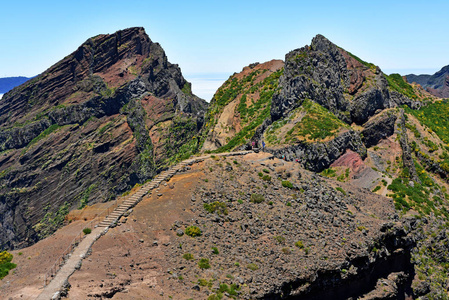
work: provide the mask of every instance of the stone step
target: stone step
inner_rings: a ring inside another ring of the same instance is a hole
[[[122,203],[126,205],[130,204],[131,205],[137,202],[137,200],[135,201],[126,201]]]

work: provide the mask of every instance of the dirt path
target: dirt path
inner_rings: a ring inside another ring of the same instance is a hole
[[[76,270],[80,268],[82,261],[86,256],[92,246],[101,236],[107,232],[111,225],[115,223],[124,213],[141,201],[143,197],[153,189],[159,186],[161,182],[170,178],[179,170],[188,165],[199,162],[213,155],[206,155],[204,156],[198,157],[186,160],[161,173],[150,182],[142,186],[138,192],[127,199],[108,216],[88,235],[84,238],[78,246],[77,246],[53,279],[44,289],[36,299],[38,300],[59,299],[61,292],[68,284],[68,279]],[[224,156],[245,155],[253,152],[251,151],[240,151],[242,152],[237,152],[217,154],[214,156]]]

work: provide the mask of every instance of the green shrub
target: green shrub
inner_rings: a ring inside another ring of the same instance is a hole
[[[251,195],[251,202],[256,203],[262,203],[265,199],[263,195],[254,193],[254,194]]]
[[[304,245],[302,241],[297,241],[295,244],[295,246],[301,249],[305,248],[304,247]]]
[[[377,186],[371,191],[374,193],[380,190],[381,188],[381,186]]]
[[[293,188],[293,184],[289,181],[285,180],[286,181],[282,181],[282,186],[288,188],[292,189]]]
[[[194,259],[194,256],[190,253],[185,253],[183,256],[184,259],[189,260],[190,260]]]
[[[271,172],[267,169],[265,168],[264,167],[263,172],[268,173],[269,173]]]
[[[240,287],[235,284],[231,284],[231,286],[226,285],[228,284],[222,283],[219,286],[218,292],[221,293],[228,293],[232,296],[237,296],[240,289]]]
[[[255,263],[251,263],[247,265],[247,268],[253,271],[257,270],[259,269],[258,265],[254,264]]]
[[[346,191],[342,188],[340,187],[336,187],[336,190],[341,192],[342,194],[346,195]]]
[[[271,179],[272,179],[270,175],[265,175],[261,178],[265,181],[271,181]]]
[[[83,232],[85,235],[90,234],[92,230],[90,229],[92,228],[85,228],[84,227]]]
[[[212,247],[212,250],[213,254],[214,254],[218,255],[219,253],[219,251],[217,247]]]
[[[211,267],[208,259],[206,258],[201,258],[198,263],[199,268],[204,269],[209,269]]]
[[[186,228],[185,233],[187,235],[193,237],[200,236],[202,233],[200,229],[196,226],[190,226]]]
[[[329,168],[324,170],[320,173],[320,174],[326,177],[335,177],[336,175],[336,170],[332,169],[333,168]]]
[[[225,203],[217,201],[214,202],[209,204],[210,203],[205,203],[203,206],[206,211],[210,213],[215,213],[215,212],[220,215],[227,215],[228,213],[227,207]]]
[[[11,262],[14,256],[6,251],[2,251],[4,252],[0,252],[0,279],[2,279],[7,276],[10,270],[14,269],[17,265]]]
[[[211,288],[213,284],[212,280],[207,281],[206,279],[199,279],[198,281],[198,285]]]

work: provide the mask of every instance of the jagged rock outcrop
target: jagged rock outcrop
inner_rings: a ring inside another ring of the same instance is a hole
[[[292,161],[299,159],[302,165],[307,169],[316,172],[320,172],[328,167],[348,149],[358,153],[362,158],[366,158],[366,148],[357,132],[351,130],[345,132],[333,139],[327,142],[308,143],[304,142],[300,142],[294,145],[276,149],[266,148],[266,151],[273,154],[277,157],[284,157],[285,160]]]
[[[362,137],[363,142],[366,146],[368,148],[377,144],[380,140],[390,136],[394,134],[395,128],[395,123],[397,119],[395,112],[386,110],[378,115],[372,118],[366,123],[362,126],[365,128],[361,131]]]
[[[271,115],[273,120],[277,120],[285,116],[294,109],[300,106],[305,99],[309,99],[325,107],[342,120],[348,123],[364,124],[377,110],[393,107],[404,104],[414,107],[418,106],[417,102],[390,90],[385,76],[378,67],[364,62],[342,49],[338,47],[321,35],[317,35],[312,41],[311,45],[292,51],[286,55],[284,73],[280,80],[280,91],[273,96]]]
[[[407,173],[411,180],[418,183],[422,183],[418,176],[409,143],[408,138],[406,132],[405,119],[404,112],[401,108],[399,119],[399,126],[401,131],[399,140],[402,150],[402,159],[405,172]]]
[[[279,119],[286,115],[295,108],[299,107],[306,98],[310,99],[325,107],[335,114],[348,110],[349,102],[344,98],[343,94],[345,86],[349,86],[350,80],[349,74],[346,71],[346,61],[336,46],[321,35],[317,35],[312,41],[311,46],[307,46],[290,52],[286,54],[284,72],[280,79],[280,84],[281,90],[273,96],[271,115],[273,120]],[[345,121],[349,121],[348,117],[341,116]],[[340,84],[344,81],[344,85]]]
[[[184,79],[178,66],[170,63],[160,45],[151,41],[142,28],[129,28],[110,35],[99,35],[89,39],[73,53],[33,79],[5,94],[0,103],[0,146],[3,152],[0,162],[1,183],[0,196],[0,245],[7,243],[9,247],[28,245],[47,235],[61,225],[68,210],[95,201],[106,201],[136,184],[152,177],[161,169],[182,156],[195,152],[198,146],[191,137],[201,129],[207,102],[192,94],[189,83]],[[177,143],[188,144],[186,148],[173,153],[170,138],[174,134],[177,138]]]

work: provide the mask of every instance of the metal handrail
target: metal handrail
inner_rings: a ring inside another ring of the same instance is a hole
[[[45,275],[44,280],[44,287],[46,286],[49,279],[55,276],[61,267],[63,262],[65,261],[65,256],[70,254],[75,248],[83,239],[85,235],[83,231],[87,228],[90,228],[100,223],[102,220],[100,222],[99,218],[106,212],[105,218],[110,214],[110,208],[115,205],[115,209],[118,205],[116,204],[118,203],[117,199],[111,203],[111,204],[98,214],[94,216],[94,217],[87,225],[83,227],[79,234],[77,234],[63,253],[57,258],[55,262],[50,269]]]

